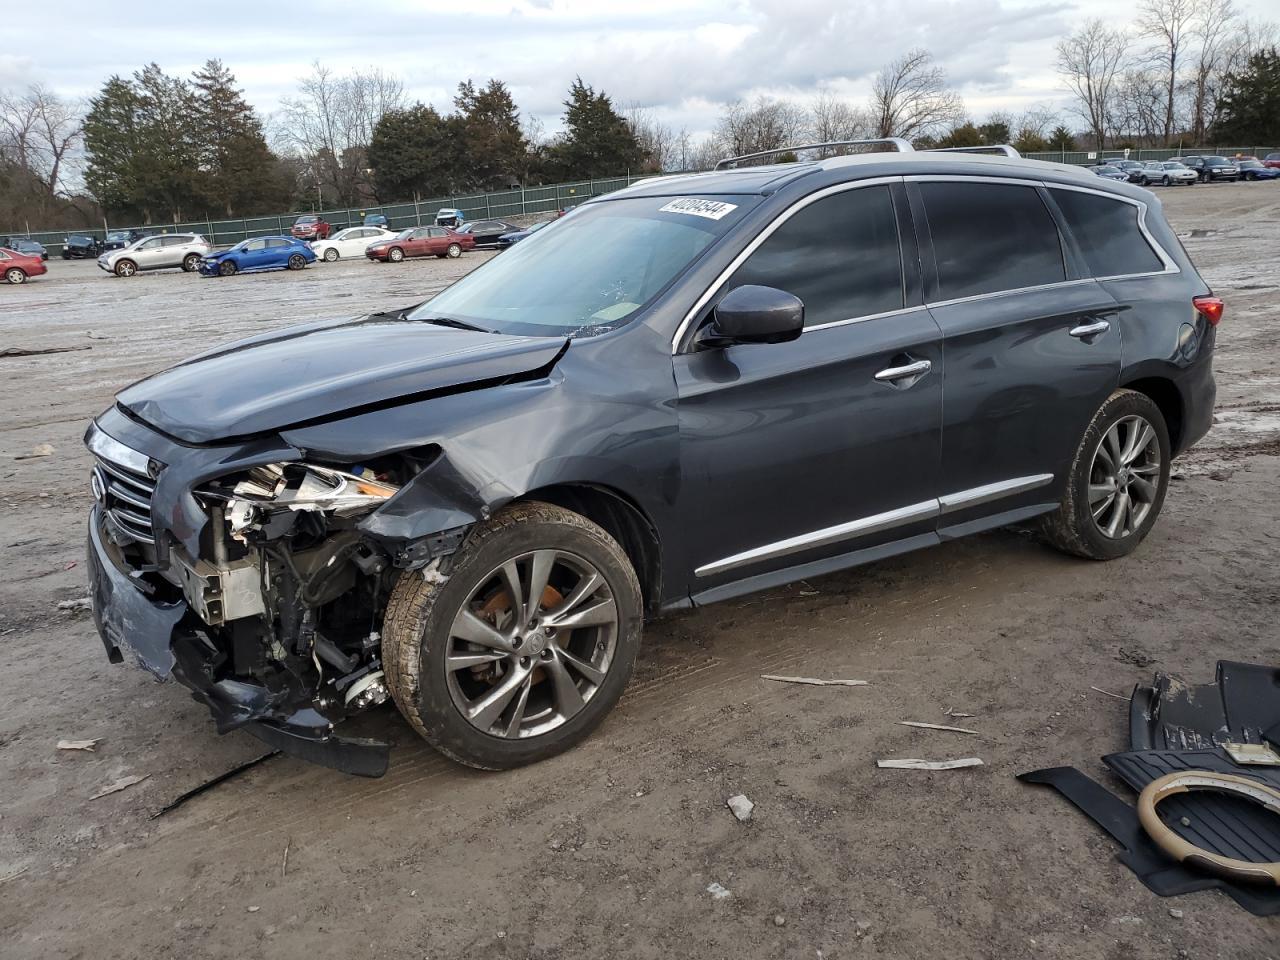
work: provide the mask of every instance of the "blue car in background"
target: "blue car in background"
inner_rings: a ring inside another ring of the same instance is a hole
[[[1255,158],[1246,158],[1236,161],[1240,174],[1240,178],[1247,181],[1258,180],[1271,180],[1280,178],[1280,169],[1269,167]]]
[[[496,243],[499,250],[505,249],[532,235],[534,233],[555,221],[548,220],[534,224],[528,228],[504,234],[497,239]]]
[[[316,260],[316,255],[309,245],[300,239],[284,236],[250,238],[222,252],[210,255],[199,261],[198,270],[203,276],[231,276],[237,273],[279,269],[301,270]]]

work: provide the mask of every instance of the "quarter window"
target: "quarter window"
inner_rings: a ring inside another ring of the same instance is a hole
[[[725,291],[749,284],[775,287],[795,295],[804,302],[806,327],[897,310],[903,307],[903,275],[896,218],[888,186],[870,186],[844,191],[809,204],[787,219],[735,272],[725,286]]]
[[[1160,271],[1164,269],[1164,264],[1154,251],[1139,227],[1139,208],[1132,204],[1081,191],[1053,189],[1051,194],[1064,215],[1068,228],[1076,240],[1091,274],[1099,278]]]
[[[920,184],[934,249],[940,290],[938,300],[950,300],[1064,281],[1066,276],[1060,237],[1055,222],[1034,187],[998,183],[928,182]]]

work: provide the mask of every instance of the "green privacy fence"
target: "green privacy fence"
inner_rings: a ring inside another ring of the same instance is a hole
[[[207,219],[169,224],[157,224],[147,228],[159,232],[193,232],[203,234],[213,245],[228,246],[250,237],[287,234],[297,217],[318,212],[336,231],[362,222],[366,215],[383,214],[392,230],[434,223],[437,211],[445,207],[461,209],[468,221],[493,218],[501,219],[554,212],[629,185],[642,178],[637,175],[617,178],[590,180],[534,187],[518,187],[507,191],[439,197],[406,203],[283,213],[276,215],[221,220]],[[61,253],[64,238],[70,233],[89,234],[102,238],[104,230],[92,229],[30,232],[13,230],[13,235],[29,236],[44,245],[53,256]],[[110,230],[129,229],[136,224],[109,224]],[[0,236],[10,235],[0,229]]]
[[[304,213],[319,212],[336,230],[361,223],[365,214],[382,214],[393,231],[434,222],[436,212],[443,207],[460,208],[468,221],[492,218],[501,219],[554,212],[592,198],[630,185],[643,177],[629,175],[615,178],[589,180],[468,195],[444,196],[407,203],[352,208],[282,213],[277,215],[223,220],[202,220],[156,225],[149,229],[166,232],[198,232],[215,245],[228,246],[254,236],[287,234],[295,219]],[[1130,150],[1127,158],[1142,161],[1167,159],[1180,155],[1265,156],[1278,148],[1257,146],[1216,146],[1199,148]],[[1124,150],[1097,151],[1051,151],[1024,154],[1025,158],[1078,165],[1092,165],[1104,160],[1125,158]],[[103,230],[15,231],[0,230],[0,236],[15,235],[28,236],[44,245],[53,255],[60,254],[67,233],[90,233],[101,238]],[[110,229],[127,229],[132,224],[111,224]]]

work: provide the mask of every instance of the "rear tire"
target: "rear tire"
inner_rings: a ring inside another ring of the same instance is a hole
[[[300,254],[292,254],[287,261],[287,269],[296,271],[304,269],[307,264],[305,257]]]
[[[12,285],[18,285],[26,282],[28,278],[26,274],[22,269],[15,267],[11,267],[4,274],[6,282]]]
[[[187,255],[183,260],[181,269],[185,272],[192,272],[196,269],[201,258],[199,254],[192,253]]]
[[[603,529],[580,515],[543,502],[522,502],[508,507],[474,529],[463,546],[429,580],[416,570],[402,573],[392,593],[384,620],[382,658],[391,695],[410,725],[439,751],[460,763],[486,770],[507,769],[545,759],[568,749],[587,737],[619,699],[632,671],[642,629],[642,602],[639,582],[625,552]],[[521,597],[515,600],[504,570],[513,569]],[[535,604],[524,600],[535,592],[534,579],[543,584]]]
[[[1058,509],[1044,519],[1043,532],[1050,543],[1062,551],[1088,559],[1109,560],[1130,554],[1150,532],[1161,510],[1167,491],[1171,457],[1170,441],[1165,420],[1158,406],[1145,394],[1121,388],[1102,404],[1085,432],[1070,469],[1066,493]]]
[[[461,246],[456,243],[452,243],[447,247],[446,256],[449,258],[457,258],[461,256],[462,250]]]

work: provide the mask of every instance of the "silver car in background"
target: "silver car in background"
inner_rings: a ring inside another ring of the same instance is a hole
[[[135,241],[124,248],[103,253],[97,260],[99,268],[120,277],[131,277],[139,271],[172,268],[179,268],[187,272],[193,271],[201,259],[211,253],[213,248],[202,235],[190,233],[176,233],[146,237]]]
[[[1141,183],[1146,186],[1161,184],[1165,186],[1191,184],[1195,184],[1199,178],[1196,171],[1177,161],[1148,161],[1141,170]]]

